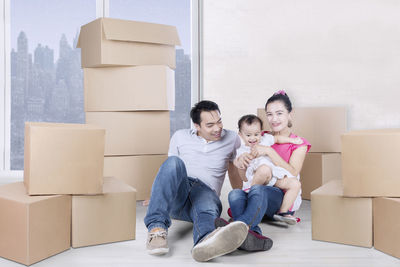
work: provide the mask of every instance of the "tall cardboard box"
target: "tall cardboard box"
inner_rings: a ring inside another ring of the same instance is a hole
[[[77,47],[82,49],[81,53],[82,57],[82,67],[99,67],[121,65],[127,65],[131,66],[136,65],[166,65],[173,69],[176,67],[175,56],[175,45],[180,45],[180,41],[177,32],[176,27],[172,26],[150,23],[125,20],[108,18],[99,18],[81,27],[78,43]]]
[[[343,197],[343,188],[341,180],[332,180],[311,193],[312,227],[312,239],[337,243],[367,247],[372,247],[373,241],[373,237],[372,198],[349,198]]]
[[[0,186],[0,256],[26,265],[30,265],[37,262],[66,250],[70,248],[71,210],[71,196],[65,195],[41,196],[29,196],[26,194],[24,184],[21,182]]]
[[[58,194],[97,194],[102,192],[104,153],[105,130],[92,125],[78,124],[44,123],[28,122],[25,124],[24,165],[24,181],[28,194],[33,195]]]
[[[137,190],[136,200],[144,200],[149,199],[153,182],[162,163],[167,159],[168,155],[139,155],[135,156],[109,156],[104,158],[104,176],[113,176],[124,181],[124,182],[133,187]]]
[[[376,197],[380,196],[387,197],[400,197],[400,169],[399,158],[397,153],[400,149],[400,129],[378,129],[376,130],[370,130],[352,131],[342,135],[342,174],[344,190],[344,195],[351,197]]]
[[[340,153],[308,153],[304,161],[302,169],[300,175],[301,179],[302,191],[302,198],[308,200],[312,199],[310,193],[317,188],[331,180],[336,179],[341,179],[341,157]]]
[[[345,107],[300,107],[293,109],[292,114],[293,126],[292,131],[297,135],[306,139],[312,144],[311,148],[309,152],[342,152],[340,136],[347,131],[347,116]],[[264,130],[269,130],[269,127],[266,115],[264,109],[258,109],[257,112],[258,116],[262,119],[264,126]]]
[[[72,196],[72,248],[120,241],[135,239],[136,219],[136,190],[119,179],[108,177],[104,177],[103,195],[89,196]]]
[[[373,202],[374,232],[374,247],[379,250],[395,257],[400,258],[400,229],[399,225],[400,219],[400,198],[374,198]]]
[[[100,68],[84,68],[85,111],[125,111],[148,110],[174,110],[175,102],[175,84],[174,71],[166,66],[159,65],[155,66],[118,67]]]
[[[97,125],[106,129],[106,138],[104,155],[108,156],[127,155],[165,154],[167,154],[169,145],[170,125],[169,111],[148,111],[144,112],[139,111],[135,112],[86,112],[86,123]]]

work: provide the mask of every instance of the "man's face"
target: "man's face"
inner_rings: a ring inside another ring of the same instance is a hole
[[[214,111],[202,111],[200,115],[200,120],[201,118],[200,124],[194,124],[197,130],[197,134],[205,139],[205,140],[210,141],[216,141],[221,139],[221,135],[223,127],[222,121],[220,115],[220,113],[216,110],[212,110]]]

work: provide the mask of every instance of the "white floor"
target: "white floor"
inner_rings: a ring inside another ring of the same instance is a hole
[[[299,224],[289,227],[264,223],[260,224],[264,234],[273,239],[274,245],[270,251],[253,253],[238,251],[211,261],[207,263],[198,263],[193,260],[190,253],[192,245],[192,232],[190,223],[178,221],[174,221],[169,231],[170,254],[163,256],[149,256],[145,250],[145,244],[147,233],[143,221],[146,209],[139,201],[137,205],[137,217],[136,240],[95,246],[69,250],[32,265],[36,267],[71,266],[77,267],[126,266],[171,266],[175,267],[192,265],[237,266],[247,266],[251,265],[262,266],[382,266],[400,266],[400,260],[385,254],[372,248],[371,249],[311,240],[311,214],[309,201],[303,201],[302,207],[297,214],[303,220]],[[226,212],[227,200],[226,196],[230,189],[229,184],[225,183],[221,197],[224,206],[223,217],[227,218]],[[0,267],[14,267],[23,265],[4,259],[0,258]]]

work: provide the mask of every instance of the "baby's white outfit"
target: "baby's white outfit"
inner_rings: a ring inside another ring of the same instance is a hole
[[[250,188],[254,176],[254,172],[262,165],[266,165],[270,167],[272,173],[272,177],[270,181],[266,186],[274,186],[277,180],[277,179],[281,179],[285,177],[285,176],[290,177],[294,177],[290,172],[283,168],[278,166],[274,165],[270,158],[266,156],[261,156],[252,160],[246,170],[246,177],[248,181],[243,183],[242,189],[247,192]],[[274,136],[268,134],[264,134],[261,139],[259,144],[265,146],[270,146],[274,144]],[[237,149],[237,153],[236,157],[238,157],[244,153],[250,153],[250,147],[243,144]]]

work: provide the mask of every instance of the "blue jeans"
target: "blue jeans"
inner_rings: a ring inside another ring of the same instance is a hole
[[[214,222],[215,218],[220,216],[222,209],[222,205],[219,198],[216,193],[199,179],[188,177],[184,163],[179,157],[171,156],[161,166],[152,187],[150,202],[147,211],[144,222],[149,231],[154,228],[159,227],[167,229],[171,226],[171,218],[191,222],[193,222],[193,234],[194,244],[197,244],[199,240],[215,229]]]
[[[284,193],[279,188],[262,185],[253,185],[247,193],[240,189],[233,189],[228,196],[229,203],[234,220],[242,221],[248,225],[249,225],[250,229],[260,234],[262,234],[260,227],[258,225],[265,216],[272,218],[274,214],[278,211],[282,203]]]

